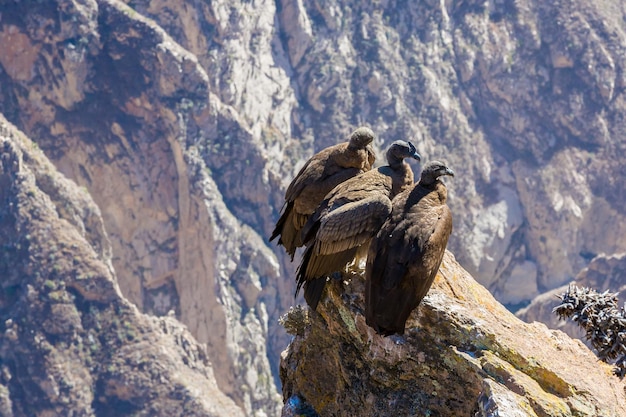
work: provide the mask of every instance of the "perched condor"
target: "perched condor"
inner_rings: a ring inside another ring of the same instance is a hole
[[[421,159],[414,145],[409,142],[397,140],[389,147],[386,154],[388,165],[363,173],[336,186],[327,196],[307,222],[302,230],[303,243],[307,246],[297,273],[298,291],[304,284],[304,296],[310,307],[315,310],[322,294],[327,276],[331,273],[344,270],[348,263],[358,258],[360,248],[364,248],[365,255],[370,241],[374,237],[391,211],[393,197],[413,185],[414,178],[411,168],[404,160],[406,158]]]
[[[300,170],[287,189],[285,195],[285,201],[279,219],[271,236],[270,241],[280,236],[278,244],[284,246],[292,261],[297,247],[302,246],[301,231],[309,216],[313,214],[328,192],[336,186],[346,180],[371,169],[376,159],[371,145],[375,138],[374,132],[366,127],[359,127],[351,134],[348,142],[335,145],[324,149],[310,158]]]
[[[416,308],[427,293],[436,275],[442,260],[452,228],[452,215],[446,203],[447,191],[445,184],[438,179],[444,175],[454,176],[454,172],[438,160],[426,164],[422,171],[420,180],[414,187],[398,195],[394,200],[391,214],[371,243],[367,257],[366,272],[365,314],[367,324],[383,335],[404,334],[405,324],[411,312]]]

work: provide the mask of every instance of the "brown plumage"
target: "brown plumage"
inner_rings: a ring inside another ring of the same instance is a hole
[[[419,155],[411,143],[404,141],[395,141],[387,151],[388,165],[363,173],[340,184],[331,191],[305,225],[302,231],[303,242],[307,247],[297,272],[297,293],[303,284],[305,288],[305,299],[311,308],[316,309],[324,287],[327,275],[344,269],[348,263],[354,259],[360,247],[367,245],[391,212],[391,199],[396,195],[413,184],[413,172],[404,159],[409,157],[419,160]]]
[[[366,127],[359,127],[351,134],[349,141],[326,148],[311,157],[300,170],[287,189],[285,195],[285,201],[278,221],[270,238],[270,242],[280,236],[278,244],[283,245],[293,261],[296,248],[302,246],[301,230],[308,218],[315,210],[328,192],[340,183],[361,173],[371,170],[375,160],[375,156],[371,144],[375,137],[374,132]]]
[[[368,254],[366,269],[365,315],[367,324],[383,335],[404,334],[405,324],[410,314],[419,304],[428,291],[436,275],[442,260],[452,228],[452,215],[446,203],[447,189],[438,177],[445,175],[453,176],[454,172],[439,161],[427,163],[422,172],[420,180],[414,187],[400,194],[394,199],[392,213],[371,243]]]

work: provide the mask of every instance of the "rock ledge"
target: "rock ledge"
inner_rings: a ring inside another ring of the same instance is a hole
[[[626,416],[626,403],[623,383],[611,375],[611,368],[601,362],[580,342],[538,323],[528,324],[519,320],[499,303],[459,265],[448,251],[436,280],[429,294],[407,323],[405,338],[382,338],[366,325],[363,313],[364,280],[360,275],[344,276],[345,281],[331,283],[316,313],[303,314],[301,309],[293,309],[284,319],[285,326],[296,335],[281,357],[281,377],[285,400],[297,394],[312,405],[321,416],[350,415],[410,415],[447,416],[451,415],[562,416]]]

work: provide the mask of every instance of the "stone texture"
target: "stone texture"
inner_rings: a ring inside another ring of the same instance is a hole
[[[432,289],[421,305],[410,317],[404,338],[382,337],[366,325],[363,314],[363,276],[347,275],[327,286],[326,294],[315,313],[308,309],[306,315],[297,309],[291,310],[284,320],[296,336],[282,356],[281,374],[284,400],[296,395],[305,400],[322,416],[360,415],[429,416],[471,415],[542,416],[620,416],[626,412],[625,384],[611,374],[611,367],[601,362],[581,343],[556,330],[550,330],[543,324],[522,322],[500,304],[458,264],[448,251]]]
[[[396,139],[414,140],[424,159],[444,158],[460,175],[448,184],[456,226],[449,245],[461,264],[504,303],[517,306],[570,280],[598,254],[626,252],[624,206],[626,194],[624,95],[625,5],[618,0],[580,1],[411,2],[388,0],[373,3],[344,0],[253,1],[71,0],[41,2],[23,1],[4,2],[0,11],[0,112],[33,139],[57,168],[91,194],[101,212],[110,243],[111,259],[123,294],[142,311],[159,316],[172,311],[208,349],[219,386],[248,414],[276,414],[278,358],[288,339],[276,320],[293,303],[294,267],[282,253],[265,242],[280,211],[284,189],[305,159],[318,150],[342,139],[357,125],[370,125],[381,139],[379,149]]]
[[[177,320],[171,317],[158,318],[141,313],[122,296],[111,263],[111,249],[100,212],[86,191],[59,174],[35,144],[0,116],[0,244],[2,248],[0,264],[0,355],[2,359],[0,379],[0,415],[13,417],[66,415],[83,416],[244,416],[242,410],[219,389],[206,351]]]
[[[119,1],[95,2],[44,2],[35,5],[16,3],[2,11],[2,20],[12,22],[11,36],[27,37],[39,52],[29,71],[39,75],[31,79],[11,78],[10,73],[22,71],[13,60],[4,63],[3,81],[16,101],[7,100],[2,110],[34,138],[60,171],[74,179],[89,192],[100,209],[112,247],[112,261],[123,294],[143,311],[162,317],[171,310],[190,330],[200,343],[206,344],[221,391],[232,397],[247,415],[275,414],[280,401],[269,360],[279,354],[267,354],[268,339],[284,337],[269,328],[270,316],[279,317],[282,293],[289,299],[292,291],[278,292],[274,284],[279,278],[279,263],[257,232],[240,219],[246,219],[256,227],[269,226],[272,180],[266,175],[256,175],[257,166],[269,163],[264,150],[254,143],[252,131],[236,112],[210,91],[210,79],[196,57],[172,40],[159,26]],[[241,189],[256,189],[256,202],[242,201]],[[40,35],[40,27],[59,27],[63,30]],[[242,209],[235,218],[224,201]]]

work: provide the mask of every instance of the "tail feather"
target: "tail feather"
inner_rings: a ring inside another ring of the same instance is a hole
[[[407,294],[405,289],[401,287],[397,287],[389,291],[384,291],[380,286],[366,290],[366,323],[380,334],[386,336],[395,334],[404,335],[406,323],[411,313],[417,306]]]
[[[308,275],[310,262],[316,258],[313,254],[314,252],[314,245],[307,247],[302,257],[301,263],[296,272],[296,276],[297,286],[295,295],[296,297],[303,285],[304,287],[304,297],[308,305],[315,311],[323,293],[326,281],[326,276],[319,276],[313,277]]]
[[[326,276],[335,272],[339,272],[344,271],[348,263],[350,263],[354,258],[358,248],[351,248],[344,251],[325,255],[319,254],[310,254],[306,263],[306,267],[304,275],[306,280],[314,279],[322,276]],[[314,244],[311,248],[315,248]]]
[[[283,229],[288,216],[291,212],[293,208],[293,202],[286,202],[281,211],[281,215],[277,221],[275,227],[269,240],[270,242],[282,234]]]
[[[310,262],[313,250],[313,246],[306,247],[306,249],[302,257],[301,262],[296,272],[296,276],[297,286],[295,296],[297,296],[299,292],[301,287],[304,285],[307,280],[306,271],[307,271],[309,262]]]
[[[320,300],[321,299],[326,282],[326,277],[316,278],[317,279],[310,280],[304,283],[304,297],[307,303],[311,309],[315,311]]]
[[[322,296],[326,281],[326,277],[335,272],[340,272],[344,270],[347,264],[354,258],[357,248],[331,255],[324,255],[316,254],[315,244],[307,247],[302,257],[301,263],[296,272],[296,279],[297,283],[296,296],[303,285],[304,287],[304,297],[310,307],[315,310]]]
[[[300,235],[300,229],[295,226],[294,216],[296,216],[293,210],[293,201],[286,204],[270,238],[270,242],[279,236],[278,244],[283,245],[286,251],[290,256],[292,262],[297,248],[298,247],[302,246],[302,241]]]

